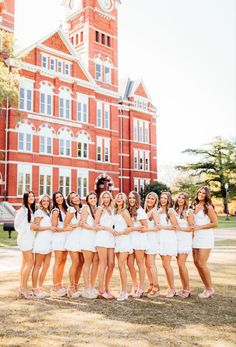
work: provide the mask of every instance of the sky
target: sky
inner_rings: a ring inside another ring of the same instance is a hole
[[[152,102],[158,108],[157,133],[159,180],[167,183],[175,165],[188,162],[193,159],[180,152],[188,148],[198,148],[210,142],[217,136],[232,139],[236,136],[236,32],[235,24],[236,10],[236,0],[122,0],[119,10],[119,74],[120,78],[128,76],[132,79],[142,78],[152,98]],[[61,4],[62,0],[16,0],[16,38],[18,47],[24,47],[52,31],[59,25],[64,23],[64,10]]]

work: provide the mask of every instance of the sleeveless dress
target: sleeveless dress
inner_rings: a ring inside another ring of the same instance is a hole
[[[146,250],[147,248],[147,242],[146,233],[142,233],[138,231],[134,231],[130,233],[131,241],[131,245],[134,250]],[[132,219],[134,227],[136,226],[140,226],[142,225],[140,221],[141,220],[147,220],[147,215],[143,209],[141,208],[140,207],[137,211],[137,216],[135,221],[132,217]]]
[[[212,229],[201,229],[203,230],[198,230],[194,232],[193,244],[193,248],[205,249],[209,249],[214,248],[214,230]],[[194,214],[195,224],[199,226],[204,225],[211,223],[211,222],[207,214],[204,214],[203,210],[201,210],[197,212],[199,213]]]
[[[187,254],[191,254],[192,252],[192,232],[190,232],[176,231],[177,243],[177,253],[179,254],[183,254],[183,253]],[[188,222],[185,218],[180,218],[180,216],[177,212],[176,214],[176,218],[178,223],[180,227],[186,228],[189,227]]]
[[[146,232],[147,244],[147,248],[145,252],[145,254],[155,255],[160,253],[160,236],[159,231],[155,231],[157,232]],[[153,229],[151,228],[155,228],[155,222],[153,219],[151,220],[148,219],[148,228]]]
[[[130,234],[127,235],[125,235],[115,236],[115,253],[120,253],[127,252],[130,254],[134,253],[131,245],[131,239]],[[123,214],[116,214],[114,217],[114,226],[116,231],[121,233],[124,232],[127,227],[127,225],[122,215]]]
[[[36,235],[34,241],[33,249],[32,253],[46,254],[50,253],[52,250],[52,241],[53,233],[49,228],[48,230],[36,232]],[[49,215],[40,209],[39,209],[34,213],[34,218],[38,217],[42,218],[39,225],[41,227],[51,227],[51,219]]]
[[[17,239],[17,243],[21,251],[29,251],[33,249],[33,244],[35,235],[35,231],[30,230],[30,224],[32,224],[28,222],[28,212],[27,208],[23,207],[21,207],[17,212],[14,223],[14,227],[15,229],[18,233]],[[32,214],[31,212],[31,222],[33,222],[34,216],[33,212]]]
[[[80,249],[83,251],[88,251],[97,252],[95,245],[95,243],[96,231],[83,228],[81,228],[80,239]],[[87,221],[86,221],[89,226],[93,226],[94,224],[94,220],[91,214],[89,207],[87,207],[88,212]]]
[[[115,248],[115,239],[112,233],[108,231],[104,230],[100,230],[96,232],[95,242],[95,246],[109,248]],[[111,216],[105,209],[102,214],[100,220],[100,225],[112,228],[114,224],[114,217],[113,212]]]
[[[160,239],[160,255],[166,256],[164,255],[173,256],[177,256],[177,241],[176,234],[175,230],[161,230],[159,231]],[[169,218],[167,222],[167,217],[166,213],[161,213],[159,214],[160,218],[160,224],[163,226],[171,226],[171,223]]]
[[[53,232],[52,241],[52,250],[55,251],[66,251],[65,244],[66,246],[67,239],[69,236],[70,231],[64,231],[62,232]],[[63,211],[61,209],[62,221],[59,220],[59,216],[58,218],[58,222],[57,229],[64,228],[64,222],[66,215]],[[56,208],[52,210],[52,214],[55,210],[59,211],[60,210]]]
[[[81,227],[78,227],[69,232],[69,233],[65,246],[66,250],[74,252],[80,252],[81,250]],[[76,214],[76,209],[73,207],[69,207],[68,210],[70,213],[74,213],[74,215],[70,223],[71,224],[73,225],[78,224],[81,218],[81,212],[80,214],[77,210],[77,217]]]

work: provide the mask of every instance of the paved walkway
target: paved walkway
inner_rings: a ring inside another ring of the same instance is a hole
[[[0,248],[0,272],[7,271],[12,271],[19,270],[21,262],[21,253],[18,249],[8,248]],[[218,229],[216,230],[215,231],[215,239],[216,241],[223,240],[227,240],[229,239],[236,240],[236,229]]]

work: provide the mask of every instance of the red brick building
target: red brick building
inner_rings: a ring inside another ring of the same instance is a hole
[[[18,53],[12,64],[20,68],[21,75],[18,106],[9,105],[3,108],[1,113],[0,140],[0,151],[5,154],[0,159],[0,172],[2,178],[0,188],[0,200],[6,199],[16,206],[21,202],[22,194],[26,189],[32,189],[37,196],[45,192],[50,193],[59,189],[66,195],[71,190],[78,191],[83,199],[88,191],[94,190],[99,193],[106,188],[112,191],[114,195],[121,190],[127,193],[133,189],[140,191],[144,185],[157,179],[156,128],[156,110],[152,103],[147,90],[142,80],[132,81],[128,79],[118,82],[118,8],[120,0],[74,0],[65,2],[67,25],[67,33],[60,27],[29,47]],[[14,31],[14,1],[0,0],[0,29]]]

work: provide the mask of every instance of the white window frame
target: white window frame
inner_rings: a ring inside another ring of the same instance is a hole
[[[110,104],[106,103],[104,103],[104,120],[103,124],[104,129],[110,129]]]
[[[33,142],[33,134],[31,126],[27,124],[20,124],[20,125],[17,130],[18,132],[18,151],[21,152],[25,152],[30,153],[32,152]],[[20,145],[23,144],[23,146]]]
[[[40,89],[40,113],[44,115],[47,115],[52,116],[53,114],[53,87],[48,85],[42,85]],[[45,99],[44,102],[44,109],[43,111],[42,102],[42,98],[43,94]],[[49,102],[49,97],[51,101],[51,103],[49,103]],[[50,111],[49,113],[49,109],[50,107]]]
[[[105,83],[110,84],[112,83],[112,77],[111,79],[112,72],[111,65],[108,63],[104,63],[103,70],[103,79]]]
[[[56,61],[55,57],[49,57],[49,70],[55,72],[56,70]],[[53,65],[53,69],[52,67]]]
[[[81,199],[85,199],[88,192],[89,185],[88,174],[88,170],[81,169],[77,171],[77,191],[81,198]]]
[[[95,80],[100,81],[102,81],[103,65],[101,61],[97,60],[95,62]],[[99,66],[99,70],[98,68]]]
[[[29,191],[32,190],[32,166],[30,165],[19,164],[17,167],[17,195],[18,197],[22,197],[25,191]],[[22,193],[19,193],[19,186],[20,182],[19,181],[20,177],[22,177]],[[29,181],[29,185],[27,188],[27,181],[26,183],[28,176],[26,175],[29,175],[30,183]]]
[[[97,135],[96,142],[96,161],[101,162],[103,161],[103,139],[102,137],[98,137]],[[98,152],[98,148],[101,148],[101,152],[100,153]],[[102,158],[98,159],[98,155],[99,153],[101,157]]]
[[[104,161],[105,163],[109,163],[110,161],[110,138],[105,138],[103,139],[104,145]]]
[[[138,119],[134,118],[133,123],[133,132],[134,130],[133,136],[133,140],[136,142],[138,142],[139,138],[138,133],[140,132],[138,131],[139,129]]]
[[[96,117],[96,123],[98,128],[102,128],[103,126],[103,105],[101,101],[97,101]]]
[[[40,167],[39,174],[39,193],[40,195],[45,194],[52,195],[52,176],[53,178],[52,168],[50,167]],[[49,176],[50,178],[50,184],[48,187],[47,180]],[[43,176],[43,185],[41,185],[41,176]],[[43,191],[41,191],[41,187],[43,187]],[[49,191],[48,189],[49,186]]]
[[[34,80],[24,79],[20,81],[19,92],[19,109],[23,111],[33,112],[34,92]],[[30,99],[29,96],[29,91],[30,93]],[[30,107],[29,105],[28,103],[30,103]],[[23,97],[22,95],[23,92]]]
[[[41,67],[43,67],[43,68],[48,70],[48,57],[49,59],[48,55],[42,54],[41,57]],[[44,58],[46,63],[45,65],[47,66],[44,66]]]
[[[67,168],[59,168],[59,183],[58,181],[59,192],[60,190],[65,198],[69,193],[71,190],[71,170]],[[67,185],[67,183],[69,177],[69,185]],[[63,186],[60,185],[62,180],[63,184]],[[62,189],[59,188],[63,187],[62,188]]]
[[[138,151],[139,150],[134,150],[134,168],[135,170],[139,170],[139,159],[138,156],[139,158],[138,153],[139,155]]]
[[[87,96],[83,94],[77,94],[77,120],[80,122],[84,123],[88,123],[88,112],[89,114],[88,105],[88,96]]]

